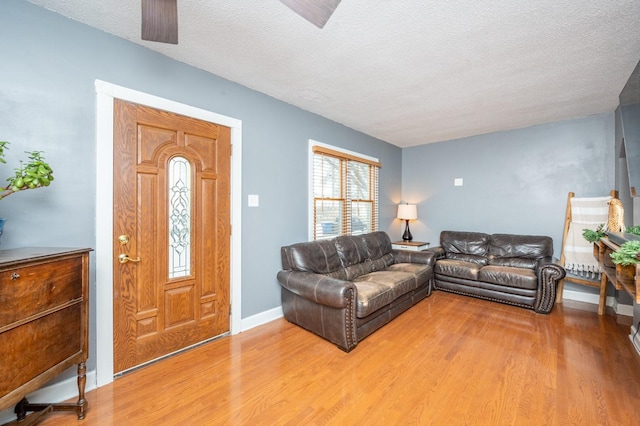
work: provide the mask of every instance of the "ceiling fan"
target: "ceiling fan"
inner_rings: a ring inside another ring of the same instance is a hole
[[[143,40],[174,44],[178,44],[178,29],[177,0],[141,0],[142,12],[142,20],[141,37]],[[296,13],[319,28],[323,28],[341,1],[342,0],[279,0]]]
[[[319,28],[322,29],[333,13],[341,1],[342,0],[279,0],[296,13]]]
[[[177,5],[177,0],[142,0],[142,33],[141,38],[144,40],[174,44],[178,44],[178,28]]]

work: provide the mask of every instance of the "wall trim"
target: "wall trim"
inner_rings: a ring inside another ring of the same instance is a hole
[[[100,387],[113,381],[113,255],[112,251],[113,243],[113,104],[115,98],[148,106],[223,125],[231,128],[231,142],[233,146],[233,154],[231,160],[231,219],[233,230],[231,237],[231,305],[230,332],[236,334],[242,331],[241,316],[241,242],[242,228],[241,224],[242,192],[242,121],[206,110],[95,79],[95,88],[97,99],[96,110],[96,246],[95,250],[96,268],[96,386]]]
[[[577,291],[569,290],[565,288],[563,292],[563,299],[583,302],[598,305],[599,303],[599,294],[586,293]],[[614,297],[609,296],[606,299],[605,305],[613,308],[616,314],[633,317],[633,306],[618,303]]]
[[[242,331],[246,331],[255,327],[265,324],[283,317],[283,311],[281,306],[262,312],[246,318],[242,319]]]

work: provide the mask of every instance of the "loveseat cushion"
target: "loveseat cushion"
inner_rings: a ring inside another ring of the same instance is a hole
[[[476,263],[452,259],[440,259],[436,262],[434,271],[436,275],[441,275],[445,276],[477,281],[479,278],[479,272],[483,266]]]
[[[446,253],[446,258],[481,264],[486,264],[489,247],[489,235],[484,233],[452,231],[442,231],[440,237],[440,244]]]
[[[532,290],[536,290],[538,282],[536,274],[534,270],[515,267],[498,266],[490,265],[484,267],[479,271],[478,278],[479,281],[495,284],[513,288],[518,288]]]
[[[448,259],[461,261],[467,263],[473,263],[478,265],[483,266],[488,264],[488,258],[484,256],[469,254],[449,252],[445,254]]]
[[[538,260],[536,259],[523,258],[519,257],[505,258],[500,258],[490,257],[488,264],[490,265],[499,266],[520,268],[531,269],[535,270],[538,264]]]
[[[512,235],[510,234],[492,234],[489,240],[489,265],[505,266],[535,269],[540,259],[551,258],[553,254],[553,243],[552,238],[545,236]]]

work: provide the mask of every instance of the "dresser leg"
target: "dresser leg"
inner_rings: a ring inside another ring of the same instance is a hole
[[[33,425],[40,421],[49,413],[53,411],[75,411],[79,421],[85,418],[88,403],[85,397],[86,375],[86,363],[81,361],[78,365],[77,379],[79,396],[77,403],[55,403],[51,404],[43,403],[30,403],[25,397],[16,404],[14,411],[17,417],[17,423],[22,426]],[[35,412],[31,414],[27,416],[27,412]]]
[[[16,404],[14,412],[17,416],[17,420],[15,422],[7,423],[7,425],[18,424],[22,426],[30,426],[38,423],[53,410],[53,406],[49,404],[30,404],[26,398],[24,398]],[[27,416],[27,412],[35,412],[31,414]]]
[[[78,387],[79,397],[76,410],[78,420],[81,420],[85,418],[86,412],[88,406],[88,402],[85,398],[86,372],[86,364],[87,363],[83,362],[78,365]]]

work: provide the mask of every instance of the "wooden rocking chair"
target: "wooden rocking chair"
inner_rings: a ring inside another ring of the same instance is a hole
[[[590,277],[588,273],[582,275],[577,275],[567,270],[567,274],[563,280],[559,281],[557,289],[556,303],[562,303],[562,300],[565,280],[576,284],[599,288],[599,295],[598,314],[603,316],[606,302],[606,286],[607,282],[606,277],[603,273],[601,278],[596,276]],[[560,262],[563,267],[565,267],[566,257],[565,252],[565,248],[570,227],[573,221],[571,202],[575,194],[569,191],[567,202],[561,253]],[[613,189],[610,193],[610,199],[617,199],[619,193]],[[585,226],[580,224],[573,224],[579,227],[580,233]],[[594,245],[584,240],[585,247]],[[607,221],[603,222],[606,226]],[[577,228],[574,232],[578,232]]]

